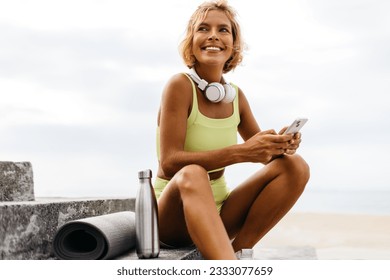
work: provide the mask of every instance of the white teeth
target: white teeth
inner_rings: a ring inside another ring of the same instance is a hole
[[[216,51],[220,51],[221,49],[218,47],[206,47],[206,50]]]

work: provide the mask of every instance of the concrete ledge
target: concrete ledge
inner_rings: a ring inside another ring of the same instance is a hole
[[[31,163],[27,162],[0,162],[0,201],[30,201],[34,200],[34,191],[33,174],[32,167]]]
[[[203,258],[198,258],[199,256],[197,249],[194,247],[185,247],[187,248],[169,249],[161,249],[158,258],[149,259],[145,259],[145,261],[152,260],[198,260]],[[132,250],[122,255],[117,257],[116,260],[138,260],[138,257],[135,249]]]
[[[254,251],[254,259],[257,260],[317,260],[317,254],[315,248],[307,246],[301,247],[280,247],[266,248],[258,246],[255,246]],[[188,248],[172,249],[162,249],[158,258],[151,260],[204,260],[202,254],[194,247],[186,247]],[[135,249],[129,252],[117,258],[119,260],[131,260],[138,259]]]
[[[254,246],[254,259],[257,260],[314,260],[318,259],[315,248],[307,246],[301,247],[282,247],[266,248],[258,246]],[[196,249],[193,249],[186,254],[180,259],[187,260],[202,260],[204,259],[200,252]]]
[[[53,257],[52,252],[52,242],[55,234],[58,228],[68,221],[94,216],[107,214],[122,211],[134,211],[135,200],[126,198],[117,199],[113,198],[105,199],[101,198],[95,199],[41,199],[35,201],[25,202],[0,202],[0,259],[47,259]]]

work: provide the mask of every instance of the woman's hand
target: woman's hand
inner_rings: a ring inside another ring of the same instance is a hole
[[[292,138],[289,142],[289,145],[287,149],[286,150],[285,154],[290,155],[291,155],[295,154],[297,149],[298,149],[301,142],[301,133],[298,132],[293,135],[293,140]]]
[[[294,139],[292,134],[286,135],[282,135],[278,134],[273,130],[267,130],[258,133],[253,136],[246,141],[243,145],[246,150],[246,156],[248,157],[248,161],[264,163],[265,164],[271,161],[272,159],[285,154],[295,153],[296,149],[299,145],[300,140]]]
[[[301,134],[302,133],[298,132],[294,134],[292,134],[293,136],[293,138],[289,141],[289,145],[286,150],[284,154],[291,155],[295,154],[297,149],[298,149],[301,142]],[[284,127],[279,133],[281,136],[287,128],[288,127]]]

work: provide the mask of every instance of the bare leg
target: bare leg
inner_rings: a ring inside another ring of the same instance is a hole
[[[185,167],[172,178],[158,201],[159,213],[160,239],[164,242],[171,245],[188,245],[193,242],[206,259],[236,259],[234,252],[227,233],[216,208],[207,173],[202,167],[195,165],[190,165]]]
[[[221,215],[223,221],[231,238],[235,237],[233,243],[233,247],[235,251],[245,248],[252,248],[270,229],[276,225],[295,203],[303,191],[306,184],[309,178],[309,168],[305,161],[298,155],[286,156],[275,160],[256,173],[241,185],[234,189],[222,208]]]

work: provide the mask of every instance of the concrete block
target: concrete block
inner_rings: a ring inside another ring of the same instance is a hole
[[[118,199],[51,199],[37,199],[36,201],[22,202],[0,202],[0,259],[23,259],[46,259],[53,258],[52,243],[55,234],[58,228],[68,221],[123,211],[134,211],[135,200],[126,198]]]
[[[30,201],[34,200],[34,191],[33,174],[32,167],[31,163],[27,162],[0,162],[0,201]]]

